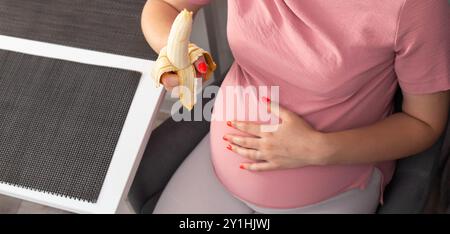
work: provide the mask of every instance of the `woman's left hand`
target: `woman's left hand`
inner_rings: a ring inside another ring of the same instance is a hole
[[[304,120],[296,114],[272,102],[266,98],[265,100],[269,103],[270,109],[279,111],[270,111],[278,116],[281,120],[275,131],[263,131],[271,127],[270,126],[253,122],[231,121],[227,121],[227,126],[235,128],[251,135],[247,137],[231,134],[224,135],[224,139],[229,142],[228,149],[238,154],[256,162],[240,164],[241,169],[245,169],[253,171],[262,171],[302,167],[316,165],[323,165],[324,156],[328,153],[325,146],[324,139],[324,134],[315,130]]]

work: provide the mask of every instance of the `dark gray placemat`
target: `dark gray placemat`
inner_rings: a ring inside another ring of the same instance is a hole
[[[132,100],[141,76],[139,72],[83,64],[0,50],[0,182],[93,202],[97,200],[108,168]]]
[[[155,52],[149,47],[145,40],[140,27],[140,16],[146,0],[29,0],[0,0],[0,34],[47,42],[100,51],[154,60],[157,56]]]

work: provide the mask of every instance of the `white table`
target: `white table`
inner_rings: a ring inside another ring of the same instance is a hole
[[[164,95],[163,88],[156,88],[150,76],[150,72],[154,61],[75,48],[0,35],[0,49],[47,57],[60,59],[88,64],[119,68],[141,72],[142,76],[140,81],[120,136],[103,185],[97,203],[90,203],[77,200],[0,183],[0,193],[9,196],[76,213],[116,213],[121,202],[125,199],[127,195],[151,132],[151,128]]]

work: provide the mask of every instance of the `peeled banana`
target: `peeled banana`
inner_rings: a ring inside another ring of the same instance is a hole
[[[196,87],[195,83],[196,79],[196,70],[193,64],[199,57],[204,56],[208,67],[205,79],[209,79],[216,67],[216,66],[210,54],[189,41],[192,29],[193,17],[192,18],[193,13],[185,9],[180,12],[173,22],[169,35],[167,45],[161,49],[153,71],[153,77],[158,88],[162,75],[167,72],[174,72],[178,75],[180,83],[179,92],[179,97],[181,104],[189,110],[191,110],[196,102]]]

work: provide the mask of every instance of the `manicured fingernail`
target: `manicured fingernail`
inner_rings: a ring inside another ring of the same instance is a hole
[[[267,97],[264,96],[260,99],[262,99],[262,101],[268,104],[267,107],[267,112],[270,113],[271,113],[271,104],[270,106],[271,99]]]
[[[199,72],[204,73],[208,72],[207,71],[207,64],[205,62],[201,62],[200,64],[199,62],[197,69],[198,67]]]
[[[244,165],[241,164],[239,167],[241,169],[245,169]]]
[[[267,97],[263,96],[262,99],[263,102],[270,103],[271,101],[271,99]]]
[[[224,135],[223,137],[223,140],[228,141],[228,137],[227,139]]]
[[[232,151],[232,146],[229,144],[226,148],[231,151]]]
[[[227,126],[232,127],[232,125],[231,121],[227,121],[226,125],[227,123]]]

